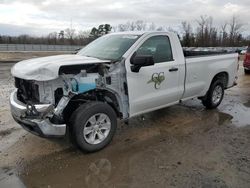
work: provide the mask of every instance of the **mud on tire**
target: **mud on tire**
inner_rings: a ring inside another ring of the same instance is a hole
[[[223,100],[224,94],[224,85],[222,81],[220,80],[215,80],[211,85],[206,95],[202,100],[202,104],[208,109],[213,109],[220,105],[221,101]]]

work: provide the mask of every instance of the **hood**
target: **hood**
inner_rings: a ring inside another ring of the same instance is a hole
[[[11,72],[12,76],[27,80],[45,81],[52,80],[58,78],[58,74],[59,70],[60,67],[66,65],[79,65],[97,63],[106,63],[110,61],[105,60],[101,60],[96,58],[83,56],[79,55],[57,55],[55,56],[51,56],[26,60],[19,62],[12,67]]]

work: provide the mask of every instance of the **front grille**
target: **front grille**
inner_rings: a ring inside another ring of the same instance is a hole
[[[22,102],[27,104],[28,103],[39,103],[39,90],[38,86],[34,81],[26,80],[18,78],[15,78],[15,86],[18,90],[17,91],[17,98]]]

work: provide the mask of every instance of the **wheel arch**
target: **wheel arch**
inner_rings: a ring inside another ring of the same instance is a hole
[[[208,91],[209,91],[213,83],[218,80],[222,80],[224,88],[227,88],[229,80],[229,76],[228,72],[224,71],[220,71],[222,72],[218,72],[217,75],[216,73],[210,82],[210,84],[207,90],[205,95],[203,96],[198,97],[198,99],[202,99],[200,100],[206,99]]]
[[[98,101],[106,103],[110,105],[116,113],[117,117],[118,117],[122,118],[121,105],[120,105],[118,97],[115,94],[108,90],[92,90],[85,93],[84,93],[76,95],[71,99],[66,107],[63,112],[63,117],[65,122],[67,123],[69,120],[74,111],[83,104],[89,102],[94,101]]]
[[[225,88],[227,88],[229,79],[229,75],[228,72],[224,71],[217,73],[213,78],[210,84],[211,87],[212,83],[216,81],[217,80],[222,80],[224,87]]]

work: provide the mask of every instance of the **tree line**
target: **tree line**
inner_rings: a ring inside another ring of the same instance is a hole
[[[214,25],[213,17],[209,16],[201,15],[193,24],[187,21],[183,21],[180,25],[178,29],[174,29],[170,27],[156,25],[155,23],[149,23],[142,20],[133,21],[129,21],[125,23],[112,26],[109,24],[102,24],[97,27],[93,27],[90,31],[77,31],[72,27],[58,32],[54,32],[50,33],[46,36],[38,37],[27,35],[14,36],[0,35],[0,44],[37,44],[60,45],[85,45],[97,38],[101,36],[111,32],[134,31],[169,31],[177,33],[180,39],[183,46],[188,47],[213,47],[220,46],[224,47],[245,46],[250,44],[250,36],[243,36],[242,34],[244,30],[244,24],[240,21],[238,17],[234,16],[220,25],[219,27]]]
[[[46,36],[37,37],[28,35],[27,34],[16,36],[1,35],[1,32],[0,35],[0,44],[37,44],[58,45],[83,45],[83,46],[89,43],[95,39],[101,36],[110,32],[111,32],[112,27],[108,24],[102,24],[97,27],[93,27],[91,31],[82,31],[82,30],[77,32],[74,28],[68,28],[64,30],[62,30],[58,32],[54,32],[50,33]]]
[[[210,15],[210,17],[204,16],[200,16],[200,17],[196,22],[198,26],[195,28],[189,23],[186,21],[181,22],[181,27],[183,32],[181,40],[183,46],[191,47],[212,47],[216,46],[227,47],[227,46],[231,47],[248,45],[250,41],[250,37],[243,37],[242,33],[244,29],[244,24],[240,22],[240,20],[235,16],[221,24],[219,28],[214,26],[213,23],[213,19]]]

